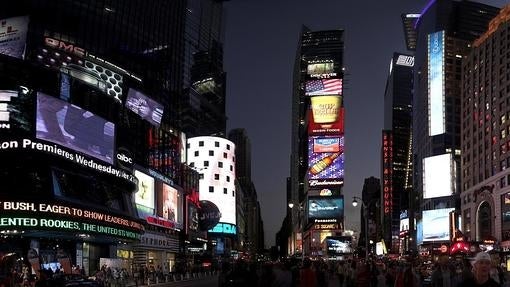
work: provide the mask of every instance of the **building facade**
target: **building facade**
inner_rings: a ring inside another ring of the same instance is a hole
[[[344,167],[343,163],[344,155],[344,136],[343,91],[342,87],[343,75],[343,53],[344,45],[343,30],[312,31],[304,26],[299,41],[294,69],[292,108],[291,169],[290,184],[290,197],[287,202],[291,207],[291,214],[292,234],[290,235],[291,249],[296,252],[303,252],[307,255],[318,255],[323,253],[323,244],[326,237],[334,235],[343,230],[343,195],[341,191],[343,184]],[[322,212],[325,207],[333,204],[338,207],[333,213]],[[329,199],[321,196],[331,196]],[[322,189],[327,190],[321,194]],[[324,225],[320,223],[331,223]]]
[[[412,188],[412,137],[411,133],[412,125],[412,102],[414,57],[406,54],[394,53],[390,63],[390,69],[384,97],[384,126],[382,148],[382,186],[381,201],[383,208],[381,212],[382,235],[389,248],[393,251],[400,251],[400,213],[411,208],[409,199]],[[409,240],[404,238],[401,240]]]

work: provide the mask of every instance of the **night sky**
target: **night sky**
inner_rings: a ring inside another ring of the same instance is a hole
[[[286,179],[290,174],[292,75],[297,46],[302,25],[308,26],[312,31],[338,29],[345,29],[345,44],[344,65],[346,69],[344,81],[345,111],[345,221],[346,229],[359,230],[359,206],[355,208],[351,206],[352,196],[361,196],[364,179],[371,176],[380,177],[380,163],[381,133],[383,126],[383,101],[390,60],[394,52],[408,53],[406,49],[401,18],[401,13],[420,13],[429,1],[425,0],[350,1],[344,0],[233,0],[225,2],[226,35],[224,45],[224,67],[227,74],[227,129],[245,128],[252,143],[252,179],[257,190],[264,222],[266,249],[275,244],[275,235],[282,223],[287,206],[286,199]],[[478,1],[500,7],[509,2],[503,0]]]

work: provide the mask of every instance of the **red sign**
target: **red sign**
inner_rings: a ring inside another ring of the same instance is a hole
[[[147,220],[147,223],[154,225],[163,227],[168,228],[175,228],[175,223],[171,221],[167,220],[163,218],[148,216],[146,220]]]
[[[383,149],[382,154],[383,152],[383,206],[384,214],[391,214],[393,205],[392,176],[393,152],[393,141],[391,131],[383,131],[383,141],[382,145]]]

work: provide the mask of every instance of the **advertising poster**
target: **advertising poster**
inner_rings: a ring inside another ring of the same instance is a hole
[[[337,76],[337,72],[336,74],[334,68],[335,66],[333,62],[324,62],[322,63],[309,63],[307,67],[307,75],[311,78],[323,79]]]
[[[0,54],[8,55],[9,56],[22,59],[24,56],[24,52],[25,48],[27,31],[28,31],[29,17],[27,16],[23,16],[19,17],[14,17],[0,20]]]
[[[308,113],[309,122],[308,127],[308,131],[309,135],[325,135],[332,134],[336,135],[344,133],[344,110],[341,96],[317,96],[315,97],[310,97],[311,103]]]
[[[309,96],[332,95],[342,95],[342,79],[319,79],[317,80],[310,80],[306,82],[305,89],[305,95]]]
[[[114,153],[114,145],[115,125],[112,123],[90,112],[79,107],[53,97],[38,92],[37,103],[36,138],[52,142],[63,146],[86,154],[113,165]]]
[[[155,183],[154,178],[140,171],[135,170],[135,176],[138,180],[138,188],[135,194],[135,202],[137,206],[138,212],[140,217],[144,218],[148,215],[154,215],[154,210],[155,200],[154,191],[155,193],[154,187]]]
[[[340,136],[313,136],[309,137],[308,152],[308,167],[309,165],[308,176],[308,180],[323,179],[333,179],[338,180],[344,178],[344,135]]]
[[[444,31],[439,31],[428,35],[428,77],[429,105],[429,135],[431,136],[445,133],[445,118],[444,87],[445,83],[444,74],[444,41],[445,35]]]
[[[330,237],[326,237],[325,242],[326,240],[327,254],[330,255],[338,255],[348,253],[352,253],[352,249],[351,244],[352,239],[351,237],[341,236],[328,236]]]
[[[178,216],[179,218],[178,209],[178,190],[168,185],[163,183],[162,186],[162,216],[163,218],[174,222],[178,222]]]
[[[424,158],[423,161],[423,199],[449,196],[455,192],[455,168],[452,154],[445,154]]]
[[[343,197],[309,197],[308,202],[308,216],[310,220],[319,219],[335,219],[339,220],[343,218],[344,210],[344,201]]]
[[[449,213],[455,209],[453,208],[443,208],[445,209],[427,210],[423,210],[423,225],[422,223],[423,231],[423,242],[438,241],[446,241],[450,240],[450,230]]]
[[[163,106],[154,100],[150,98],[142,93],[136,90],[130,88],[128,94],[126,101],[126,108],[132,111],[138,115],[143,119],[155,126],[160,126],[163,114]]]

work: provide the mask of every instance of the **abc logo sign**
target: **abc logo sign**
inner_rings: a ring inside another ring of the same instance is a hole
[[[133,168],[134,160],[129,151],[125,148],[119,148],[116,155],[117,161],[118,166],[128,171],[132,171]]]
[[[117,155],[117,159],[122,162],[125,163],[133,164],[133,159],[130,157],[129,157],[122,153],[118,153]]]

